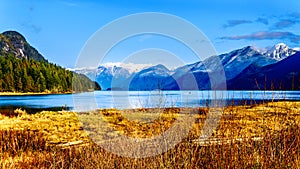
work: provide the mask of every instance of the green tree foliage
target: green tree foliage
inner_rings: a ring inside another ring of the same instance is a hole
[[[95,85],[95,83],[83,75],[77,74],[54,64],[49,63],[44,61],[40,61],[22,59],[18,59],[11,55],[8,54],[4,56],[0,56],[0,92],[47,92],[56,93],[73,92],[71,91],[79,92],[93,90],[97,87],[96,89],[99,90],[100,89],[99,85]]]

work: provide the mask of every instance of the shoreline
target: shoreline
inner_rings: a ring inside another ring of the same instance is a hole
[[[150,110],[161,109],[159,110],[168,109],[179,109],[183,110],[196,109],[217,108],[239,107],[248,106],[255,106],[262,105],[270,103],[295,103],[299,102],[300,104],[300,100],[238,100],[234,102],[231,101],[231,100],[227,100],[229,101],[225,101],[229,104],[222,105],[218,105],[212,106],[208,105],[185,107],[170,106],[170,107],[135,107],[136,108],[129,107],[125,108],[111,107],[98,107],[91,111],[106,110],[116,110],[120,111],[139,110]],[[66,104],[64,104],[56,106],[44,106],[36,107],[28,105],[20,105],[8,104],[6,105],[1,105],[0,107],[0,111],[4,109],[4,110],[9,109],[15,110],[16,109],[33,110],[37,110],[34,112],[40,112],[46,110],[57,110],[61,108],[62,108],[66,111],[74,111],[74,107],[73,106],[69,106]],[[0,97],[2,96],[6,97],[21,96],[19,97],[26,96],[37,96],[56,95],[61,95],[65,94],[69,95],[74,93],[8,93],[8,95],[6,95],[2,93],[0,93]],[[83,111],[78,111],[81,112]]]
[[[60,92],[56,93],[46,92],[0,92],[0,96],[31,96],[46,95],[54,95],[69,94],[74,94],[78,93],[91,92],[97,91],[99,90],[96,90],[92,91],[76,91]]]
[[[67,94],[72,94],[72,92],[56,93],[52,93],[44,92],[40,93],[30,92],[26,93],[14,92],[0,92],[0,96],[31,96],[46,95],[52,95]]]

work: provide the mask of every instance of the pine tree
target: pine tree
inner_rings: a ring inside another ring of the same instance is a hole
[[[22,91],[23,87],[22,78],[20,77],[17,84],[16,89],[18,92],[22,92],[23,90]]]
[[[46,62],[39,62],[34,60],[18,59],[10,55],[3,56],[5,57],[0,56],[0,91],[11,92],[17,91],[20,92],[43,92],[47,90],[57,92],[68,92],[72,91],[72,81],[76,82],[76,91],[86,91],[90,89],[93,89],[94,83],[85,76],[74,73],[64,69],[54,64]]]

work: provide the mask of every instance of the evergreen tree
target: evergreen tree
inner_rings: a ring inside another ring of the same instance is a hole
[[[54,64],[49,63],[44,61],[40,62],[34,60],[18,59],[10,55],[0,56],[0,92],[16,92],[14,91],[22,92],[38,92],[51,91],[56,93],[59,92],[71,92],[72,88],[73,80],[76,87],[74,87],[75,91],[88,91],[94,89],[95,83],[88,79],[86,76],[77,74],[64,69]]]

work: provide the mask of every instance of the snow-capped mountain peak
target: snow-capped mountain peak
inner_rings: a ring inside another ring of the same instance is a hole
[[[129,63],[125,63],[117,62],[113,63],[109,62],[110,63],[105,63],[100,65],[99,68],[101,67],[105,68],[110,69],[110,71],[113,75],[113,71],[114,73],[119,68],[126,69],[130,74],[138,72],[146,68],[148,68],[154,65],[148,64],[141,64]]]
[[[140,77],[141,76],[150,76],[148,75],[153,76],[169,76],[171,72],[163,65],[162,64],[158,64],[158,65],[150,67],[146,69],[144,69],[138,73]]]
[[[276,50],[284,49],[289,48],[285,43],[279,43],[275,45]]]
[[[214,74],[212,73],[224,71],[228,81],[236,78],[244,72],[251,72],[252,70],[261,68],[270,65],[275,64],[288,57],[289,61],[290,56],[296,54],[300,48],[293,49],[288,47],[285,43],[280,43],[272,47],[260,49],[256,46],[247,46],[243,48],[234,50],[224,54],[212,56],[204,60],[193,63],[174,69],[170,69],[165,66],[160,64],[156,65],[146,64],[122,63],[109,63],[101,64],[98,68],[80,69],[75,72],[83,73],[92,79],[96,80],[104,90],[110,90],[114,89],[123,90],[154,90],[160,87],[165,90],[170,89],[178,89],[178,85],[184,86],[187,90],[200,87],[189,83],[190,76],[194,76],[199,84],[201,84],[201,89],[206,89],[210,86],[208,78],[208,73]],[[220,66],[219,61],[224,66]]]
[[[287,45],[283,43],[280,43],[272,47],[264,53],[266,56],[270,57],[279,61],[288,57],[296,53],[297,51],[288,47]]]

